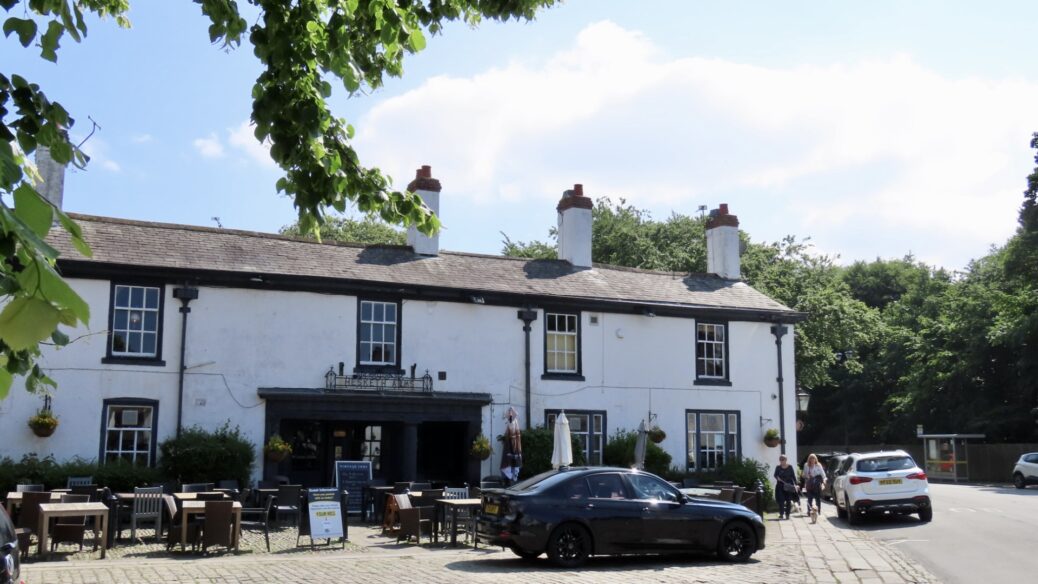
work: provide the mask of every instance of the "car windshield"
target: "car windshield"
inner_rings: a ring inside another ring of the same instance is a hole
[[[860,472],[884,472],[910,469],[916,466],[911,456],[894,456],[880,457],[864,459],[857,462],[856,470]]]

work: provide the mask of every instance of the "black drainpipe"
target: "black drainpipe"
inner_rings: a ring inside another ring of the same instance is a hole
[[[782,357],[782,338],[788,331],[788,327],[784,325],[779,324],[771,327],[771,331],[775,338],[777,358],[777,379],[779,408],[780,444],[780,450],[781,454],[786,454],[786,448],[784,414],[783,364]]]
[[[178,375],[178,400],[176,432],[177,437],[181,436],[182,428],[184,382],[186,368],[185,359],[188,315],[191,310],[189,306],[190,301],[197,299],[199,292],[197,288],[190,287],[186,282],[184,286],[173,289],[173,297],[180,300],[183,303],[179,310],[182,314],[182,329],[180,351],[180,365]]]
[[[528,306],[523,309],[518,311],[517,317],[523,321],[523,329],[525,336],[525,424],[526,429],[531,428],[531,354],[530,343],[531,323],[537,319],[537,311]]]

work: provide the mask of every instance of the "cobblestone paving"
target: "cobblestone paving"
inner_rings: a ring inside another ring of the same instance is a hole
[[[337,582],[360,582],[377,584],[476,583],[499,583],[505,578],[521,576],[523,583],[592,582],[599,584],[640,582],[723,583],[934,583],[934,577],[904,558],[899,552],[831,517],[822,517],[812,526],[804,516],[778,522],[772,515],[767,522],[768,532],[767,548],[755,554],[748,564],[727,564],[708,556],[653,558],[594,558],[581,570],[569,571],[552,568],[543,557],[531,563],[516,558],[512,553],[498,549],[449,548],[442,545],[399,544],[367,526],[351,526],[348,549],[295,547],[295,534],[287,529],[271,534],[272,553],[266,553],[262,533],[245,532],[240,554],[216,554],[205,558],[190,554],[170,554],[158,545],[117,546],[110,551],[108,560],[98,560],[92,553],[59,554],[60,561],[34,561],[23,566],[23,578],[29,584],[192,583],[312,582],[319,584]]]

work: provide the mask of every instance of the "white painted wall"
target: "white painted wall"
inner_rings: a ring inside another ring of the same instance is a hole
[[[731,322],[729,332],[731,387],[694,386],[694,319],[584,312],[581,316],[582,381],[543,380],[544,313],[542,309],[531,330],[532,424],[543,425],[545,409],[607,410],[607,433],[633,428],[652,411],[668,436],[661,446],[671,454],[675,465],[685,465],[685,410],[740,410],[743,455],[776,464],[779,448],[767,449],[761,441],[765,428],[778,426],[775,343],[767,323]],[[324,387],[324,372],[341,361],[350,372],[355,364],[357,303],[355,296],[202,287],[189,315],[184,396],[184,424],[215,427],[229,420],[257,444],[257,461],[264,431],[264,403],[255,395],[258,387]],[[27,451],[63,459],[75,456],[94,459],[98,454],[103,398],[139,397],[160,400],[158,442],[174,435],[181,326],[180,302],[172,298],[173,285],[166,285],[162,355],[165,367],[103,364],[105,350],[110,282],[78,279],[70,282],[92,307],[92,326],[68,332],[77,341],[62,349],[45,348],[41,364],[59,384],[52,407],[62,422],[52,438],[35,438],[25,423],[43,401],[25,392],[17,379],[9,397],[0,402],[0,456],[19,457]],[[483,432],[492,439],[503,432],[505,411],[512,405],[525,418],[522,321],[517,318],[517,307],[405,300],[402,304],[401,369],[416,364],[418,376],[429,370],[437,391],[490,393],[494,403],[484,409]],[[795,456],[793,334],[783,339],[788,451]],[[497,456],[484,463],[482,474],[496,474]],[[447,381],[436,380],[439,370],[447,372]]]

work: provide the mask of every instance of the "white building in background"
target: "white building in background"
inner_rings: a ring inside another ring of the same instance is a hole
[[[604,442],[619,429],[635,429],[643,419],[659,425],[668,435],[661,445],[679,468],[711,469],[736,454],[775,464],[780,450],[763,445],[763,432],[784,423],[785,449],[795,456],[793,326],[802,316],[739,281],[738,221],[722,204],[708,222],[710,274],[664,273],[591,264],[591,201],[577,184],[558,203],[560,260],[528,260],[438,250],[438,239],[410,232],[407,246],[363,246],[298,240],[270,234],[75,215],[95,255],[80,257],[61,233],[54,236],[61,271],[91,307],[91,326],[66,332],[77,341],[61,349],[45,349],[40,363],[59,384],[52,406],[61,423],[53,437],[37,438],[25,424],[42,400],[16,387],[0,405],[0,456],[19,457],[26,452],[156,464],[157,444],[176,434],[177,427],[236,425],[260,447],[275,432],[296,446],[292,457],[280,463],[262,462],[255,478],[281,475],[306,485],[330,484],[334,459],[372,459],[378,475],[390,480],[422,479],[460,481],[496,473],[497,458],[479,463],[467,455],[475,435],[501,435],[509,406],[518,410],[522,426],[551,424],[564,409],[589,461],[600,464]],[[424,166],[410,186],[438,206],[441,185]]]

